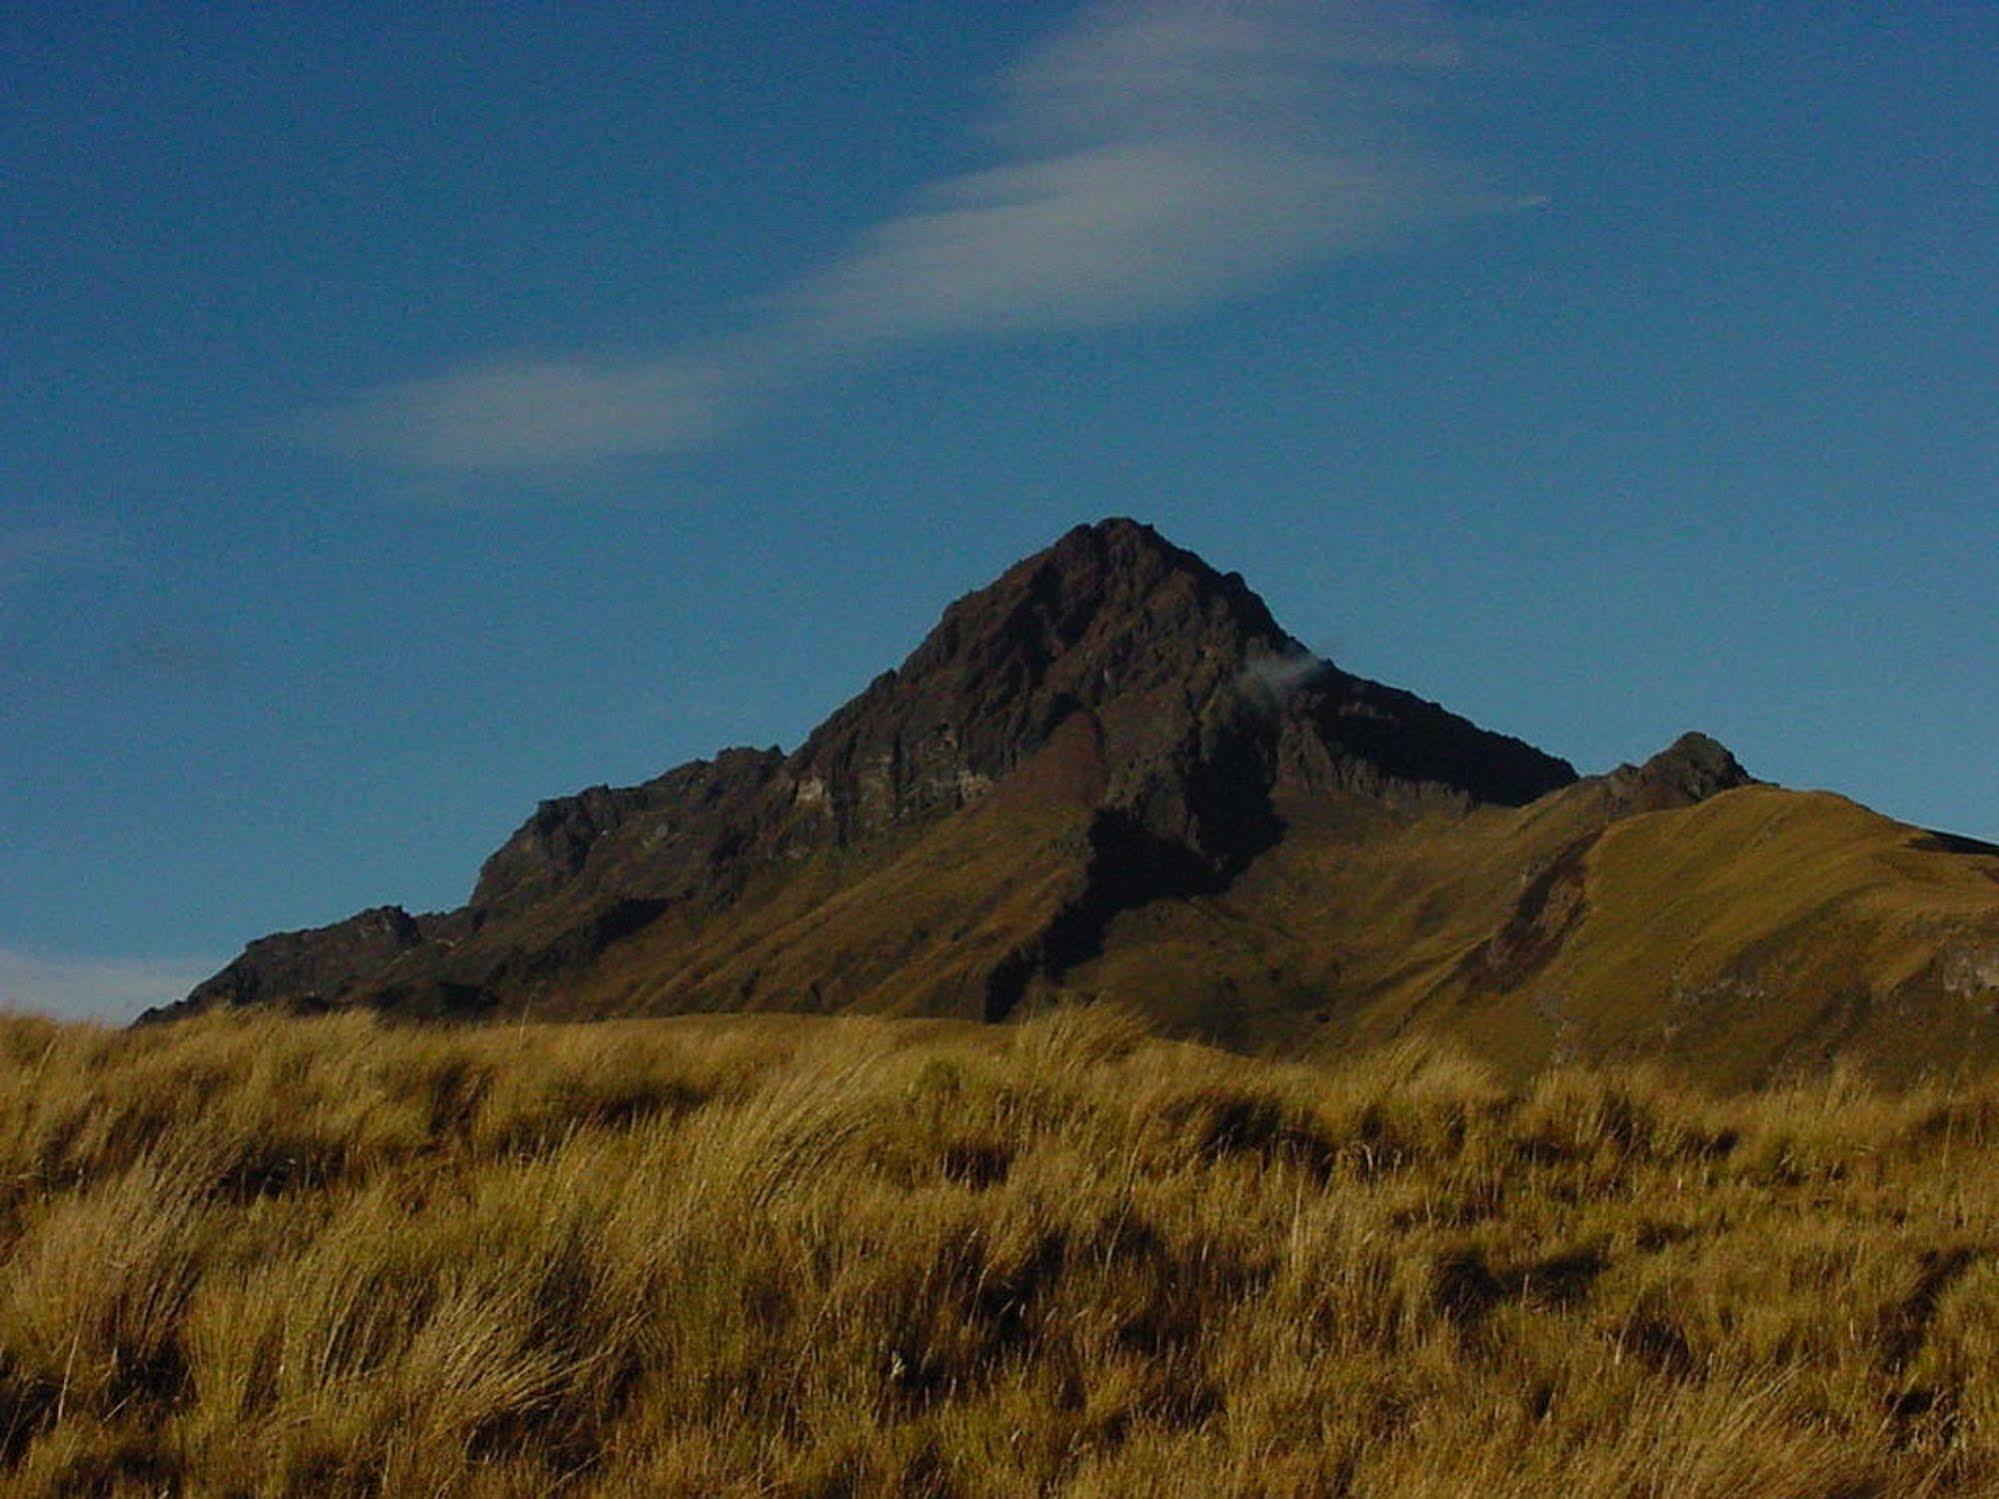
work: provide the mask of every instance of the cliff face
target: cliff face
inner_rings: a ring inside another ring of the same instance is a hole
[[[1680,1057],[1722,1082],[1850,1053],[1908,1072],[1999,1049],[1999,858],[1987,847],[1906,828],[1837,800],[1761,785],[1716,741],[1691,733],[1646,762],[1580,781],[1566,762],[1306,653],[1247,586],[1131,520],[1079,527],[953,605],[909,658],[835,712],[794,751],[733,749],[627,788],[598,787],[543,803],[486,863],[464,908],[425,916],[378,908],[323,929],[265,937],[165,1015],[233,1005],[368,1006],[419,1016],[656,1014],[709,1009],[859,1010],[998,1018],[1053,997],[1118,997],[1190,1032],[1307,1052],[1434,1032],[1522,1070],[1566,1057]]]

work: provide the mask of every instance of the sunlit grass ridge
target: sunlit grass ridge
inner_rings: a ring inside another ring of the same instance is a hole
[[[1555,1072],[1517,1090],[1452,1055],[1406,1049],[1327,1068],[1259,1062],[1152,1038],[1124,1012],[1085,1008],[998,1030],[859,1020],[703,1020],[469,1030],[394,1028],[366,1018],[218,1018],[122,1035],[19,1018],[0,1023],[0,1485],[22,1494],[891,1494],[1852,1495],[1999,1490],[1999,1086],[1886,1095],[1839,1076],[1789,1091],[1709,1099],[1651,1073]]]

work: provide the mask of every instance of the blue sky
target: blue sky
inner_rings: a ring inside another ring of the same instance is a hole
[[[1601,771],[1703,727],[1766,778],[1838,790],[1910,821],[1999,838],[1995,409],[1999,7],[1972,5],[1267,4],[392,7],[8,6],[0,89],[0,1002],[115,1019],[177,993],[263,931],[324,923],[371,903],[448,907],[537,798],[644,777],[728,743],[787,744],[913,646],[944,604],[1078,521],[1132,513],[1248,579],[1316,650]]]

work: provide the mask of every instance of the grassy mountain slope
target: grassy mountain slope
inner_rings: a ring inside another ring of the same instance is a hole
[[[990,975],[1012,953],[1033,940],[1083,886],[1087,816],[1081,809],[1060,806],[1023,810],[981,807],[865,855],[830,853],[750,891],[737,907],[688,931],[666,923],[603,955],[591,970],[564,980],[555,1013],[618,1015],[731,1009],[982,1017]]]
[[[1593,1056],[1654,1054],[1681,1058],[1725,1083],[1757,1081],[1770,1069],[1823,1062],[1836,1054],[1862,1058],[1894,1075],[1990,1064],[1999,1047],[1999,856],[1951,851],[1932,836],[1829,794],[1749,786],[1683,811],[1646,814],[1610,828],[1585,862],[1586,917],[1536,979],[1558,1047]]]
[[[1612,817],[1604,783],[1591,780],[1522,809],[1485,808],[1365,830],[1300,827],[1221,896],[1133,912],[1112,929],[1103,957],[1072,975],[1077,992],[1123,999],[1161,995],[1174,1021],[1252,1045],[1327,1052],[1415,1035],[1450,1036],[1513,1076],[1560,1061],[1665,1060],[1717,1086],[1743,1086],[1845,1057],[1894,1079],[1988,1067],[1999,1060],[1999,856],[1950,844],[1832,795],[1745,785],[1689,806]]]

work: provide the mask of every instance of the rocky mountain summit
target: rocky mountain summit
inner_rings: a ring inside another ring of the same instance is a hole
[[[628,788],[597,787],[543,803],[485,863],[465,907],[425,916],[379,907],[325,928],[268,936],[162,1016],[257,1003],[309,1009],[358,1004],[419,1016],[600,1015],[731,1008],[850,1009],[999,1018],[1048,997],[1117,994],[1207,1034],[1308,1047],[1428,1026],[1443,1008],[1522,1004],[1543,1022],[1572,1003],[1527,993],[1588,936],[1605,900],[1592,881],[1612,833],[1763,790],[1715,740],[1688,734],[1650,761],[1581,780],[1567,762],[1309,654],[1247,586],[1133,520],[1113,519],[1075,529],[951,606],[909,658],[836,711],[794,751],[731,749]],[[1529,1063],[1575,1043],[1573,1016],[1512,1042]]]
[[[355,1002],[472,1012],[544,992],[569,966],[590,961],[672,908],[726,909],[755,875],[826,850],[862,847],[975,804],[1031,763],[1089,809],[1090,882],[1077,906],[1129,905],[1158,894],[1218,886],[1281,834],[1274,795],[1344,787],[1390,803],[1522,803],[1576,778],[1572,766],[1409,695],[1339,671],[1288,637],[1238,574],[1221,574],[1136,521],[1115,519],[1078,528],[951,607],[911,657],[831,715],[794,754],[734,748],[630,788],[595,787],[544,803],[486,862],[465,908],[415,918],[395,908],[374,909],[327,928],[266,938],[189,997],[191,1007],[273,1000],[305,1006]]]

